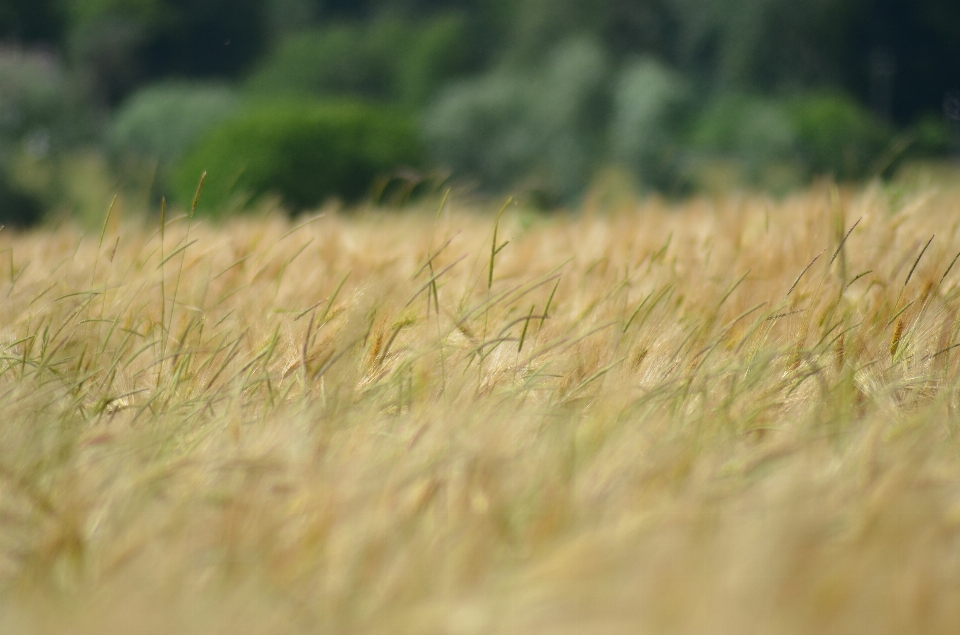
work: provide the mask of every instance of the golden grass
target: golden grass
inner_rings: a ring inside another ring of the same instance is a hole
[[[66,228],[0,236],[0,633],[739,633],[953,633],[960,622],[960,348],[960,279],[959,192],[839,192],[820,186],[783,202],[747,197],[601,209],[588,203],[579,215],[529,218],[509,207],[495,226],[495,213],[454,203],[436,212],[330,214],[298,224],[279,217],[237,219],[219,228],[180,217],[159,232],[155,222],[111,221],[102,237]]]

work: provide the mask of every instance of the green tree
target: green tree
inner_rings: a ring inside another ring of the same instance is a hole
[[[568,39],[557,46],[544,68],[537,72],[505,66],[485,75],[453,84],[441,93],[424,115],[424,134],[435,158],[464,176],[478,178],[483,185],[499,188],[515,185],[519,181],[552,197],[570,197],[584,186],[604,148],[604,131],[609,109],[609,60],[603,48],[592,38]]]
[[[309,95],[322,97],[351,96],[377,101],[398,102],[415,107],[421,106],[445,82],[475,67],[475,58],[466,23],[458,15],[442,15],[431,19],[414,22],[403,19],[385,17],[366,23],[339,22],[329,26],[295,32],[283,37],[276,48],[260,62],[248,82],[249,88],[259,94]]]
[[[194,77],[231,77],[241,73],[262,51],[266,42],[268,27],[264,0],[65,0],[66,44],[71,60],[87,80],[92,91],[108,104],[114,105],[138,85],[149,80],[172,75]]]
[[[62,4],[57,0],[4,0],[0,5],[0,40],[14,40],[24,42],[35,42],[39,41],[54,42],[62,36],[63,22]]]

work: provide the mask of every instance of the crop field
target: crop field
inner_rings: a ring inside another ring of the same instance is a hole
[[[0,238],[0,632],[33,634],[621,634],[833,634],[956,633],[960,607],[960,189],[870,187],[854,190],[818,185],[783,200],[735,194],[680,203],[588,200],[575,212],[547,215],[450,199],[407,210],[335,210],[291,220],[282,214],[235,218],[218,225],[175,211],[146,218],[109,214],[100,232],[63,225]]]

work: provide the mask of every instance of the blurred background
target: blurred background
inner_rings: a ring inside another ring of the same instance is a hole
[[[201,171],[209,171],[201,211],[224,214],[269,198],[294,211],[319,205],[327,199],[393,201],[452,184],[492,196],[516,191],[543,208],[573,203],[604,182],[673,196],[747,186],[782,194],[822,176],[843,182],[888,177],[915,165],[950,166],[960,149],[960,1],[944,0],[0,0],[0,223],[28,225],[42,218],[100,219],[113,192],[129,208],[154,208],[161,197],[189,206]]]

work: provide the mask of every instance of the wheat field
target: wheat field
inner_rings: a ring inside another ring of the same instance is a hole
[[[744,194],[676,203],[587,200],[579,211],[549,216],[450,199],[405,211],[336,211],[291,220],[280,214],[232,219],[218,226],[185,215],[107,217],[101,233],[68,225],[0,237],[0,633],[262,634],[337,633],[483,634],[954,633],[960,621],[960,273],[960,190],[871,186],[856,191],[819,185],[782,201]]]

